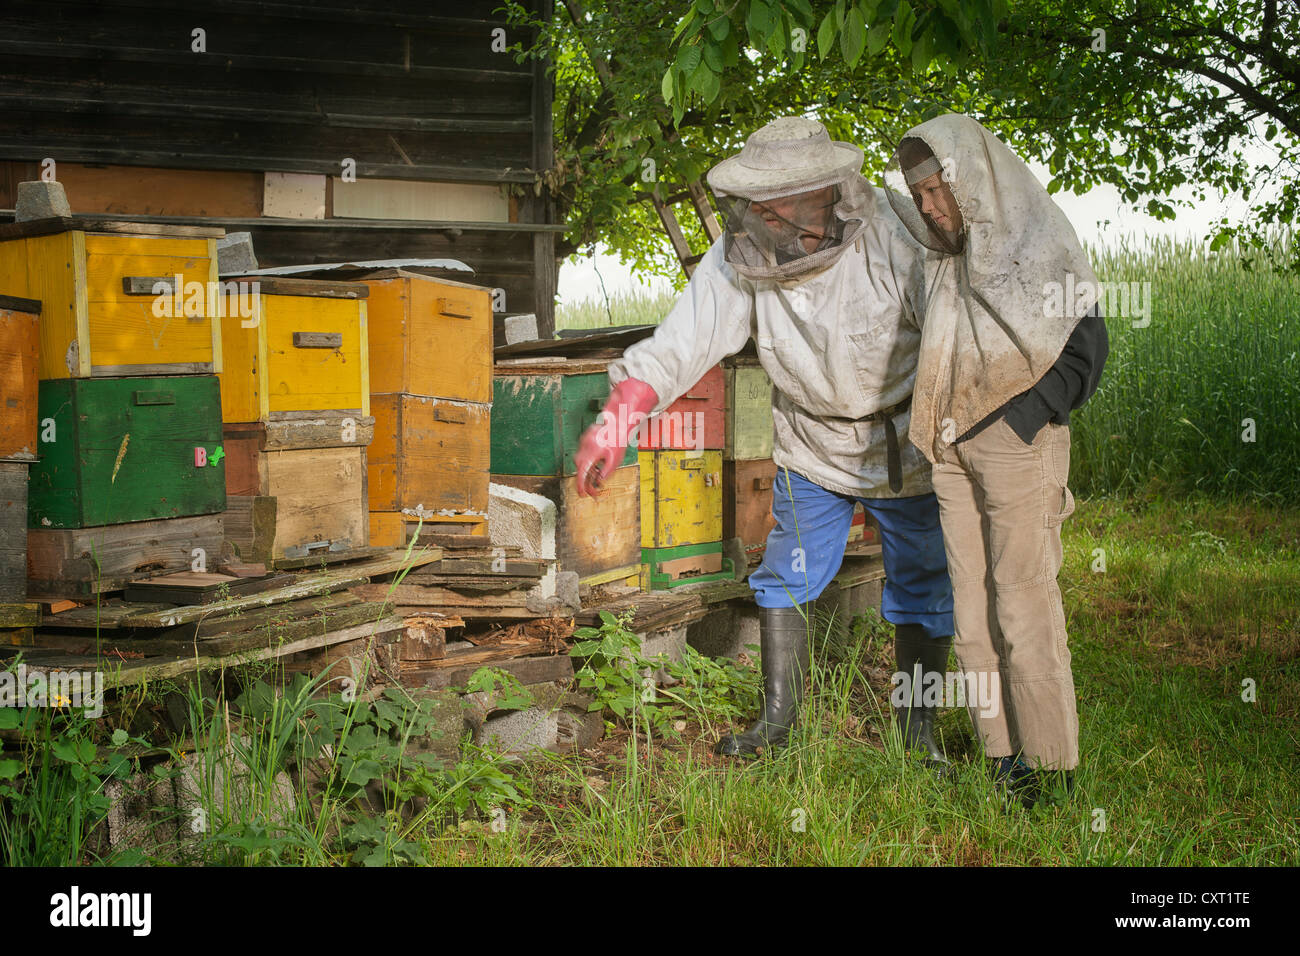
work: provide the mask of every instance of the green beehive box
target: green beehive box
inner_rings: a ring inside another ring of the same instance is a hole
[[[219,387],[217,376],[169,376],[141,378],[61,379],[40,381],[38,398],[40,460],[31,468],[28,516],[29,528],[82,528],[155,519],[219,513],[226,509],[225,472]]]
[[[491,472],[500,474],[564,476],[575,474],[574,460],[582,433],[596,421],[609,395],[610,387],[606,372],[576,374],[528,373],[511,369],[509,374],[497,374],[494,378],[494,395],[491,424]],[[621,464],[637,464],[637,448],[633,440]]]

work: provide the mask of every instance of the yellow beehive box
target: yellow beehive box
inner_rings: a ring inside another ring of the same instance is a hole
[[[370,315],[374,340],[371,355],[371,387],[375,394],[397,393],[483,404],[493,402],[493,326],[490,290],[450,280],[434,278],[398,269],[378,270],[363,277],[370,290]]]
[[[370,415],[367,297],[369,290],[365,284],[270,277],[241,278],[238,290],[227,288],[221,322],[225,359],[221,382],[222,416],[226,423],[265,421],[274,413],[335,410],[355,411],[362,417]]]
[[[221,326],[215,319],[218,303],[216,239],[225,234],[222,229],[62,218],[52,218],[0,226],[0,287],[6,294],[41,300],[39,372],[40,379],[187,373],[208,374],[222,371]]]
[[[638,453],[641,489],[641,542],[643,548],[664,548],[721,541],[722,535],[722,451],[664,450]]]

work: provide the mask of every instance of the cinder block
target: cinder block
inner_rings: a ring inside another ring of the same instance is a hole
[[[488,519],[493,544],[505,547],[513,546],[521,548],[523,558],[554,560],[556,556],[557,509],[555,503],[543,496],[505,485],[490,483]]]
[[[217,240],[218,258],[218,271],[220,275],[242,275],[259,269],[254,253],[251,232],[235,232]]]
[[[63,184],[56,181],[34,181],[18,183],[15,207],[15,221],[19,222],[54,217],[68,217],[72,215]]]
[[[509,316],[504,317],[504,327],[506,344],[514,344],[520,342],[537,340],[539,335],[536,315],[532,313]]]
[[[742,653],[748,653],[746,645],[759,645],[759,622],[760,608],[749,602],[736,602],[722,607],[699,620],[688,625],[688,643],[703,655],[735,659]]]

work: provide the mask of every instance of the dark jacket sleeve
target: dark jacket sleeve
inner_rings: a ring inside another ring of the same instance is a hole
[[[1108,333],[1098,308],[1081,320],[1069,338],[1059,358],[1035,385],[1003,406],[1007,422],[1026,444],[1031,444],[1041,428],[1049,421],[1064,425],[1068,424],[1070,412],[1082,406],[1096,390],[1108,355]]]

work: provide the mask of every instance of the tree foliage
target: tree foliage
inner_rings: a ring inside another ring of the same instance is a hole
[[[1214,242],[1260,239],[1265,229],[1293,222],[1300,207],[1300,93],[1300,3],[1287,0],[1157,0],[972,0],[695,0],[687,7],[659,1],[561,0],[550,19],[539,23],[536,51],[551,54],[555,65],[557,166],[550,180],[571,226],[565,253],[600,240],[640,267],[671,275],[675,267],[646,193],[670,194],[740,147],[748,134],[777,115],[814,114],[836,136],[866,149],[868,176],[878,173],[905,130],[949,110],[970,114],[995,131],[1027,159],[1042,161],[1052,174],[1048,189],[1084,191],[1105,182],[1116,186],[1126,202],[1161,220],[1176,216],[1171,191],[1189,185],[1198,203],[1212,194],[1238,195],[1251,205],[1248,217],[1216,226]],[[690,216],[678,215],[699,248],[704,241]],[[514,20],[529,19],[521,6],[510,6]]]

